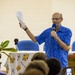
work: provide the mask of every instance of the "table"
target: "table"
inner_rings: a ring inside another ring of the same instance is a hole
[[[4,66],[6,67],[7,71],[7,75],[19,75],[19,73],[22,73],[25,69],[28,64],[31,60],[31,59],[35,52],[36,53],[38,51],[22,51],[24,52],[20,51],[22,52],[12,53],[10,53],[8,54],[12,57],[11,58],[7,58],[7,60]]]

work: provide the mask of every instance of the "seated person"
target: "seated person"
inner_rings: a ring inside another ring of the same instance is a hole
[[[39,70],[35,69],[31,69],[27,71],[22,74],[18,74],[21,75],[45,75]]]
[[[31,59],[31,61],[36,60],[44,60],[45,62],[46,58],[46,54],[42,52],[39,52],[35,53]]]
[[[59,73],[61,69],[61,65],[59,60],[55,58],[50,58],[46,60],[46,62],[49,68],[49,72],[48,75],[55,75],[59,74]]]
[[[0,72],[0,75],[7,75],[3,72]]]
[[[27,66],[24,72],[24,73],[28,71],[28,70],[35,69],[39,70],[40,71],[45,75],[47,75],[49,71],[49,69],[46,63],[44,62],[46,61],[40,60],[41,61],[37,60],[33,60],[35,61],[31,61]]]

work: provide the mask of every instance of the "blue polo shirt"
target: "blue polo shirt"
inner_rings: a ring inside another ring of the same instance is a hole
[[[44,45],[44,49],[47,56],[47,58],[51,58],[52,57],[56,58],[61,62],[62,66],[63,69],[65,66],[68,66],[68,51],[67,50],[63,50],[58,43],[51,35],[52,28],[47,28],[49,29],[44,30],[41,34],[35,37],[38,43],[40,44],[45,43]],[[70,41],[71,39],[72,33],[70,29],[65,27],[61,25],[58,31],[56,32],[58,36],[63,42],[69,46],[70,45]]]

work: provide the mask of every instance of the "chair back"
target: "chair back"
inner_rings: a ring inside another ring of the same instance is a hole
[[[72,44],[72,51],[75,51],[75,40]]]
[[[27,51],[25,50],[30,51],[39,51],[39,46],[37,42],[34,42],[30,40],[22,40],[18,42],[17,45],[16,45],[18,50],[20,51],[24,50]]]

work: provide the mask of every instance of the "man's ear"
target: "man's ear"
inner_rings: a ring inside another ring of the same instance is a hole
[[[61,18],[61,23],[63,20],[63,18]]]

